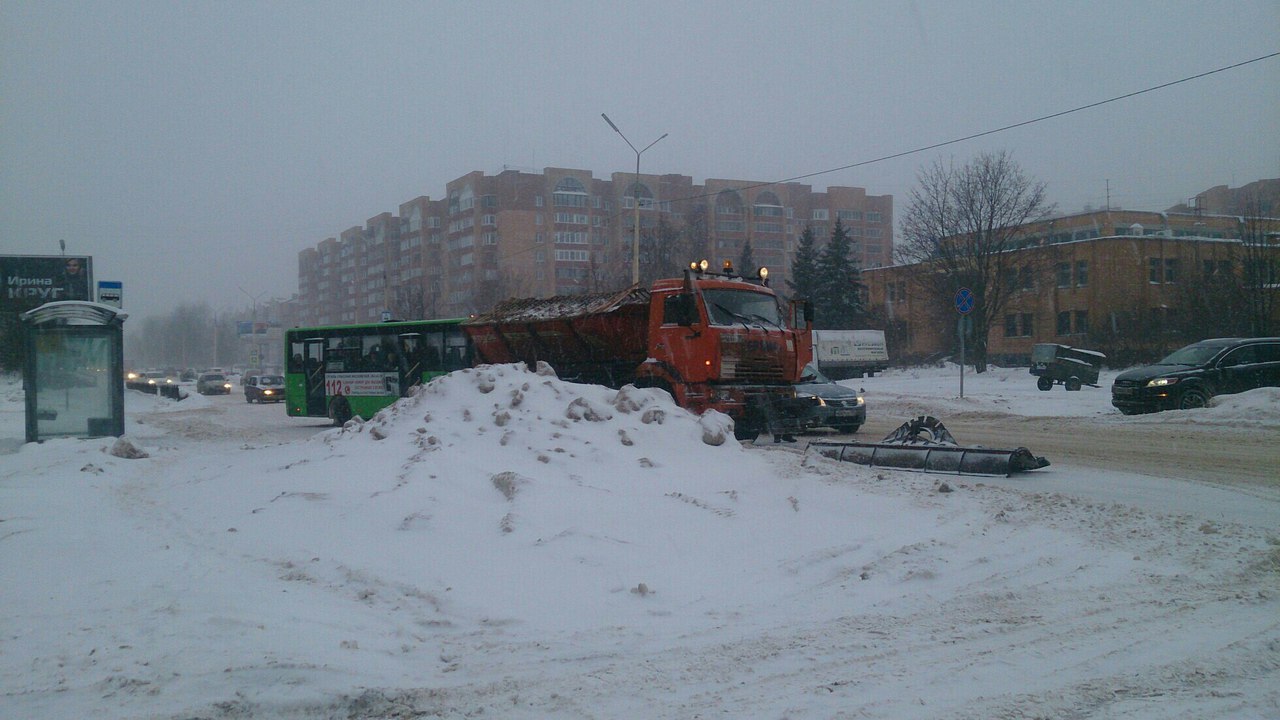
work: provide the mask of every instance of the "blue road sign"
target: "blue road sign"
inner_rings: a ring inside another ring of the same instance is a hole
[[[966,287],[962,287],[956,292],[954,300],[957,311],[962,315],[966,315],[971,312],[976,302],[976,299],[972,291]]]

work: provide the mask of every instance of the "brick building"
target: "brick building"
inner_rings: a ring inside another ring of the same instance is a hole
[[[483,310],[508,297],[582,293],[629,284],[636,197],[641,235],[656,234],[662,227],[686,232],[702,250],[693,257],[737,261],[749,241],[756,265],[769,265],[776,287],[786,280],[796,243],[808,223],[822,245],[838,218],[851,231],[862,268],[887,266],[893,253],[893,197],[869,195],[857,187],[831,187],[816,193],[809,185],[711,179],[698,186],[690,176],[614,173],[606,180],[586,170],[547,167],[540,174],[507,169],[495,176],[475,171],[447,183],[443,198],[419,197],[399,205],[398,214],[383,213],[299,253],[298,319],[304,325],[335,324],[376,321],[386,309],[397,317],[456,317]]]
[[[1121,364],[1198,339],[1188,327],[1203,327],[1206,336],[1239,334],[1240,319],[1227,294],[1213,295],[1214,278],[1262,277],[1271,298],[1273,332],[1280,322],[1280,220],[1251,220],[1238,216],[1110,210],[1059,217],[1027,226],[1005,285],[1013,291],[1001,317],[993,318],[988,339],[988,359],[995,363],[1024,364],[1035,342],[1054,342],[1099,350]],[[892,355],[904,361],[951,356],[956,348],[957,313],[951,295],[927,290],[919,281],[923,265],[887,266],[863,272],[870,309],[884,320]],[[1241,238],[1259,238],[1269,245],[1261,252],[1247,249]]]

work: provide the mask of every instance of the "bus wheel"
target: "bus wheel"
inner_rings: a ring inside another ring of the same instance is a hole
[[[330,415],[333,419],[336,426],[342,426],[353,417],[353,414],[346,396],[338,396],[332,402],[330,406]]]

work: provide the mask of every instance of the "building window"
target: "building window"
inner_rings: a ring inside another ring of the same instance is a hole
[[[1017,315],[1013,314],[1005,314],[1004,331],[1004,337],[1016,337],[1018,334],[1018,330]]]
[[[1069,288],[1071,285],[1071,265],[1067,262],[1060,262],[1056,264],[1056,280],[1058,288]]]
[[[829,209],[813,209],[811,219],[817,221],[829,221]]]
[[[1084,310],[1077,310],[1075,313],[1075,334],[1082,335],[1089,333],[1088,312]]]
[[[863,221],[863,212],[856,210],[837,210],[836,213],[837,218],[842,221]]]
[[[496,224],[496,215],[492,214],[487,214],[482,216],[482,225],[492,226]]]
[[[1076,276],[1075,283],[1077,287],[1086,287],[1088,283],[1088,261],[1081,260],[1076,262],[1075,266]]]
[[[1149,266],[1148,273],[1148,281],[1152,284],[1159,284],[1161,279],[1161,271],[1162,263],[1160,258],[1153,258],[1148,259]]]
[[[1071,313],[1068,311],[1062,311],[1057,313],[1056,322],[1056,334],[1060,336],[1070,335],[1070,327]]]
[[[1169,258],[1164,260],[1164,283],[1174,283],[1178,282],[1179,261],[1174,258]]]
[[[1033,320],[1033,314],[1029,313],[1023,313],[1021,316],[1021,335],[1024,337],[1030,337],[1034,335]]]
[[[873,211],[868,211],[866,214],[866,222],[878,223],[882,222],[882,213]]]
[[[535,203],[535,207],[544,207],[544,203],[545,201],[543,196],[539,195],[534,197]]]
[[[1204,276],[1207,280],[1212,277],[1229,277],[1232,273],[1232,262],[1229,260],[1203,260]]]

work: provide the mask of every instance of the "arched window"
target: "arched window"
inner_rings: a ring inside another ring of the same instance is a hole
[[[743,201],[739,193],[735,190],[723,190],[717,195],[716,202],[716,213],[721,215],[728,214],[742,214],[744,206]]]
[[[770,191],[763,191],[756,196],[755,202],[753,208],[753,212],[756,217],[762,217],[771,218],[784,216],[784,209],[777,195]]]
[[[573,177],[564,177],[557,184],[553,192],[553,205],[557,207],[571,207],[584,208],[588,206],[588,197],[585,186],[577,179]]]
[[[623,199],[623,206],[626,208],[633,208],[637,198],[641,209],[654,207],[655,202],[654,195],[649,187],[643,183],[636,182],[628,187],[628,191]]]
[[[586,194],[585,186],[578,179],[571,177],[564,177],[557,184],[554,191],[556,193],[577,193]]]

